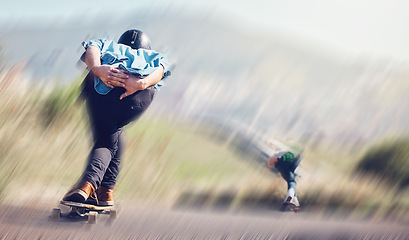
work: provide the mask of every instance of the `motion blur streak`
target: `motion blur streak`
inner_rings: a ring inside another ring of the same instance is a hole
[[[406,239],[409,233],[403,226],[409,222],[408,186],[409,182],[409,112],[409,90],[408,38],[402,29],[407,29],[405,3],[393,4],[384,0],[369,4],[366,0],[342,2],[317,0],[314,4],[303,1],[211,1],[190,3],[180,0],[176,3],[132,5],[126,10],[113,7],[109,13],[103,8],[108,2],[102,1],[93,8],[67,4],[63,14],[52,4],[35,5],[25,14],[11,8],[18,2],[7,2],[10,14],[0,14],[0,231],[1,239],[60,238],[206,239]],[[91,140],[84,104],[77,99],[80,82],[84,78],[85,66],[79,59],[84,50],[80,43],[95,38],[118,38],[123,31],[131,27],[141,29],[151,37],[154,49],[169,56],[175,67],[171,76],[155,97],[154,103],[142,118],[127,130],[127,142],[123,168],[115,194],[120,209],[118,220],[106,225],[106,219],[91,229],[82,223],[50,222],[47,216],[80,173],[88,155]],[[301,214],[285,214],[277,211],[285,195],[286,186],[282,178],[263,167],[256,159],[285,148],[305,152],[297,179],[297,196],[302,207]],[[116,16],[110,21],[101,21],[107,14]]]

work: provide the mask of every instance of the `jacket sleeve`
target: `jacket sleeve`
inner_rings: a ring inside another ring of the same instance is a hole
[[[88,42],[82,42],[82,46],[84,47],[85,51],[90,46],[95,46],[99,48],[102,54],[102,50],[106,41],[106,39],[94,39],[96,40],[91,40]],[[85,62],[85,52],[81,55],[80,60],[83,62]]]

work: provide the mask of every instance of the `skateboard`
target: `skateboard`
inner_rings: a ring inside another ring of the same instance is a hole
[[[284,202],[280,208],[280,211],[283,212],[292,212],[297,213],[301,211],[301,207],[296,205],[292,203],[289,203],[285,202],[285,204]]]
[[[69,220],[80,221],[88,221],[88,223],[93,224],[97,223],[97,218],[98,214],[104,214],[109,215],[109,220],[114,220],[117,215],[116,209],[112,206],[99,206],[88,204],[80,203],[65,201],[61,201],[60,204],[66,206],[70,207],[70,212],[63,213],[60,208],[55,208],[52,210],[51,217],[52,220],[58,221],[62,218]]]

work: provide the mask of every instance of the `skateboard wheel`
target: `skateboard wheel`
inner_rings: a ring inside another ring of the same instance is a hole
[[[96,212],[89,212],[88,219],[88,223],[93,224],[95,224],[97,220],[97,217],[98,213]]]
[[[61,214],[61,209],[55,208],[53,210],[52,208],[51,218],[52,220],[56,220],[56,221],[60,220]]]
[[[117,211],[115,209],[111,209],[109,213],[110,219],[111,220],[115,219],[117,216]]]

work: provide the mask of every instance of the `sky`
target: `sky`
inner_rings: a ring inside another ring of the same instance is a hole
[[[409,2],[402,0],[288,0],[197,0],[193,1],[181,0],[163,0],[159,1],[131,0],[121,0],[121,6],[115,2],[103,0],[98,1],[92,0],[85,1],[81,0],[59,1],[51,0],[19,0],[9,1],[1,0],[0,16],[0,23],[9,23],[29,21],[40,19],[67,19],[77,14],[92,16],[123,11],[124,7],[135,8],[145,7],[155,9],[178,9],[186,15],[209,11],[234,23],[239,27],[256,28],[268,31],[282,33],[309,40],[318,44],[322,43],[352,54],[358,55],[363,54],[378,57],[382,57],[407,61],[409,57],[409,16],[406,12],[409,8]]]

